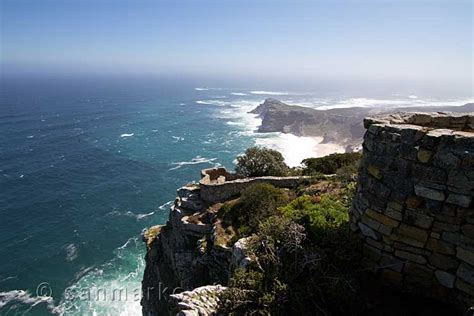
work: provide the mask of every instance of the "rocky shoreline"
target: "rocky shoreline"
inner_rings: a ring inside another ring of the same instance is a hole
[[[471,103],[460,106],[422,107],[398,108],[394,110],[393,108],[369,108],[357,107],[340,109],[320,110],[301,106],[289,105],[275,99],[269,98],[249,113],[258,115],[262,119],[262,123],[258,130],[259,133],[279,132],[293,134],[297,136],[322,137],[322,144],[332,143],[341,145],[346,148],[346,152],[349,152],[360,149],[365,131],[364,127],[362,123],[365,117],[380,114],[397,112],[402,111],[416,112],[420,111],[439,112],[449,111],[450,112],[474,112],[474,104]]]

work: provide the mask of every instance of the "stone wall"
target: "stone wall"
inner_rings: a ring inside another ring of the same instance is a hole
[[[473,207],[474,187],[474,114],[414,113],[402,113],[366,119],[363,124],[367,130],[364,137],[362,162],[359,171],[359,183],[351,214],[351,227],[364,241],[364,252],[367,265],[373,268],[385,280],[397,285],[403,290],[414,291],[452,302],[457,302],[459,306],[474,306],[474,211]]]
[[[293,188],[297,186],[306,179],[310,179],[310,177],[270,177],[241,178],[237,175],[227,172],[225,168],[214,168],[210,169],[203,169],[201,175],[202,177],[199,183],[200,189],[201,199],[208,202],[214,203],[227,201],[233,197],[237,196],[246,188],[255,183],[267,183],[279,188]]]

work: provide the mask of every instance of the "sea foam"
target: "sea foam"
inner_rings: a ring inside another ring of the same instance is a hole
[[[303,159],[307,158],[324,156],[328,154],[337,152],[341,153],[345,151],[344,147],[337,144],[321,144],[323,137],[300,137],[292,134],[278,133],[269,133],[267,134],[259,134],[263,136],[257,136],[255,141],[256,145],[265,147],[277,150],[281,152],[285,160],[285,163],[291,167],[300,166]]]
[[[220,165],[219,163],[214,163],[215,160],[217,160],[217,158],[212,158],[210,159],[199,156],[197,156],[193,158],[189,161],[176,162],[170,163],[173,165],[175,165],[175,167],[170,168],[169,171],[175,170],[187,165],[206,164],[214,164],[215,168],[216,167]]]
[[[28,291],[22,290],[13,290],[5,292],[0,292],[0,308],[3,308],[12,303],[11,310],[16,310],[15,304],[19,303],[31,306],[31,307],[35,306],[39,304],[46,304],[49,309],[54,309],[54,303],[52,297],[48,297],[34,296]]]
[[[256,95],[288,95],[288,92],[283,92],[269,91],[260,90],[256,91],[250,91],[251,94]]]
[[[224,101],[218,100],[199,100],[195,102],[198,104],[205,105],[225,106],[229,104],[228,103]]]

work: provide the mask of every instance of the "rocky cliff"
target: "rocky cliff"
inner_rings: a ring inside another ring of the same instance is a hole
[[[289,105],[274,99],[267,99],[263,103],[250,112],[258,115],[262,118],[262,123],[257,132],[265,133],[268,132],[277,132],[290,133],[299,136],[310,136],[323,137],[323,143],[337,143],[344,146],[357,147],[361,145],[363,136],[365,131],[362,122],[365,117],[383,113],[394,112],[393,108],[368,108],[358,107],[341,109],[317,110],[306,107]],[[474,111],[474,104],[470,103],[463,106],[455,107],[429,107],[399,108],[398,111],[441,111],[464,112],[470,112]]]
[[[187,315],[211,315],[217,303],[216,292],[222,290],[222,286],[208,286],[213,284],[226,285],[233,270],[239,267],[245,267],[250,260],[246,252],[246,238],[231,242],[232,233],[224,230],[217,216],[222,200],[229,200],[253,183],[268,182],[280,187],[294,187],[300,182],[298,177],[268,177],[241,179],[221,168],[203,170],[201,184],[193,184],[182,187],[177,192],[177,197],[170,211],[169,219],[165,225],[151,227],[143,232],[143,239],[147,244],[146,266],[142,283],[142,299],[143,315],[163,315],[183,313]],[[216,201],[213,196],[226,197]]]
[[[142,284],[143,292],[142,304],[143,308],[143,315],[168,315],[178,307],[177,297],[170,297],[170,295],[192,290],[204,285],[216,283],[226,284],[229,274],[229,267],[232,256],[232,249],[215,245],[215,239],[212,222],[213,211],[200,197],[198,186],[192,185],[179,188],[177,198],[171,209],[168,222],[163,226],[151,228],[144,232],[143,237],[147,244],[146,267]]]

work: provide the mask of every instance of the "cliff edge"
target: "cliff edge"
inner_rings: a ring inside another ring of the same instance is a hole
[[[340,109],[318,110],[306,107],[286,104],[276,99],[269,98],[249,113],[258,115],[262,119],[262,123],[258,129],[259,133],[276,132],[290,133],[299,136],[306,136],[323,137],[323,143],[336,143],[349,148],[356,148],[360,147],[365,131],[362,123],[365,117],[383,114],[393,113],[394,109],[385,107],[381,108],[373,107],[369,108],[361,107],[346,108]],[[402,112],[410,112],[425,111],[442,112],[446,111],[453,112],[474,112],[474,104],[470,103],[462,106],[448,106],[397,108],[396,110]]]

